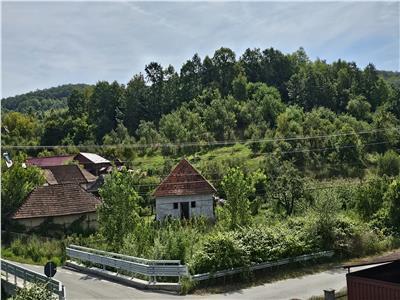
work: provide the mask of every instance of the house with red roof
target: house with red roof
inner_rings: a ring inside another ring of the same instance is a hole
[[[202,176],[186,159],[182,159],[169,175],[162,181],[153,194],[156,202],[156,216],[157,220],[162,220],[167,217],[186,219],[196,216],[203,216],[210,219],[214,218],[214,214],[213,195],[217,192],[213,185]]]

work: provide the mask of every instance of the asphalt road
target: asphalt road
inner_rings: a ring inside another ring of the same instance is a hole
[[[338,290],[346,286],[346,281],[345,276],[346,270],[338,268],[323,272],[275,282],[222,294],[194,295],[182,296],[160,292],[140,290],[103,279],[98,278],[94,276],[81,273],[68,269],[58,268],[57,273],[54,278],[61,281],[65,285],[67,293],[67,299],[138,299],[211,299],[215,300],[220,299],[254,299],[273,300],[306,299],[315,295],[322,295],[324,289],[332,288]],[[20,264],[34,271],[43,273],[43,267],[30,265]],[[363,267],[358,268],[353,268],[352,271],[362,269]]]

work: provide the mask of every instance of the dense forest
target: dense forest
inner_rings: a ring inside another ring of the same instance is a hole
[[[12,97],[8,97],[1,100],[2,111],[15,111],[23,113],[40,113],[48,110],[66,108],[67,104],[67,98],[71,95],[74,90],[83,90],[90,85],[84,84],[67,84],[61,86],[49,88],[49,89],[38,90],[24,94]]]
[[[329,64],[323,60],[311,61],[302,48],[289,55],[274,49],[248,49],[239,57],[229,48],[219,48],[213,55],[202,58],[196,54],[177,71],[171,66],[162,66],[156,62],[147,64],[143,73],[135,74],[127,84],[102,81],[93,86],[67,86],[36,92],[2,100],[2,147],[18,160],[21,152],[29,156],[92,151],[111,159],[119,159],[137,173],[112,173],[101,192],[104,201],[129,199],[127,206],[115,207],[110,211],[100,210],[101,237],[91,236],[88,241],[73,242],[144,257],[180,259],[190,263],[195,273],[232,267],[332,248],[344,255],[366,255],[399,245],[400,217],[400,77],[399,73],[379,71],[371,63],[362,69],[353,62],[339,60]],[[151,193],[181,157],[187,157],[217,189],[220,197],[228,199],[227,209],[217,210],[218,223],[213,227],[196,220],[191,224],[172,223],[161,228],[155,223],[146,221],[145,216],[152,216],[153,199]],[[9,211],[31,186],[23,185],[25,190],[16,196],[11,194],[17,181],[30,176],[39,185],[40,179],[29,170],[16,169],[19,173],[14,175],[6,170],[2,180],[2,199],[10,199]],[[115,217],[114,228],[107,227],[110,214]],[[235,258],[230,261],[221,260],[218,255]],[[221,254],[222,249],[231,249],[231,254]],[[234,202],[239,211],[232,209],[229,204]]]
[[[196,54],[177,71],[171,65],[166,68],[155,62],[146,65],[144,74],[136,74],[126,85],[115,82],[100,81],[95,86],[77,85],[67,85],[1,100],[3,109],[2,145],[32,145],[59,146],[108,145],[94,150],[111,158],[118,158],[129,162],[139,154],[160,153],[164,156],[179,156],[191,154],[204,149],[209,150],[214,145],[246,140],[254,153],[278,153],[282,158],[292,160],[299,169],[320,169],[324,165],[331,165],[330,174],[344,172],[351,173],[352,168],[343,170],[343,164],[350,164],[357,169],[366,165],[366,154],[370,152],[384,153],[387,149],[399,149],[400,89],[396,83],[400,77],[394,72],[378,72],[371,63],[362,70],[355,63],[339,60],[330,64],[322,60],[311,61],[302,48],[291,54],[286,54],[274,49],[247,49],[238,59],[234,52],[227,48],[220,48],[210,57],[201,58]],[[28,155],[47,155],[49,149],[29,149]],[[78,148],[56,148],[56,152],[77,152]],[[66,100],[66,107],[58,109],[53,107],[61,105]]]

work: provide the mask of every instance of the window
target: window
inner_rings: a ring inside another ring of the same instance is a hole
[[[173,203],[173,207],[174,209],[178,209],[178,203]]]
[[[194,201],[191,202],[191,207],[194,208],[196,207],[196,202]]]

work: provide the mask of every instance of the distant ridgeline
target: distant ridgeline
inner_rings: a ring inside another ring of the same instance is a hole
[[[1,101],[1,105],[2,111],[15,111],[24,113],[28,113],[32,110],[35,112],[42,112],[53,109],[67,108],[67,99],[71,94],[73,90],[83,90],[90,86],[86,84],[66,84],[59,86],[30,92],[12,97],[3,98]]]

